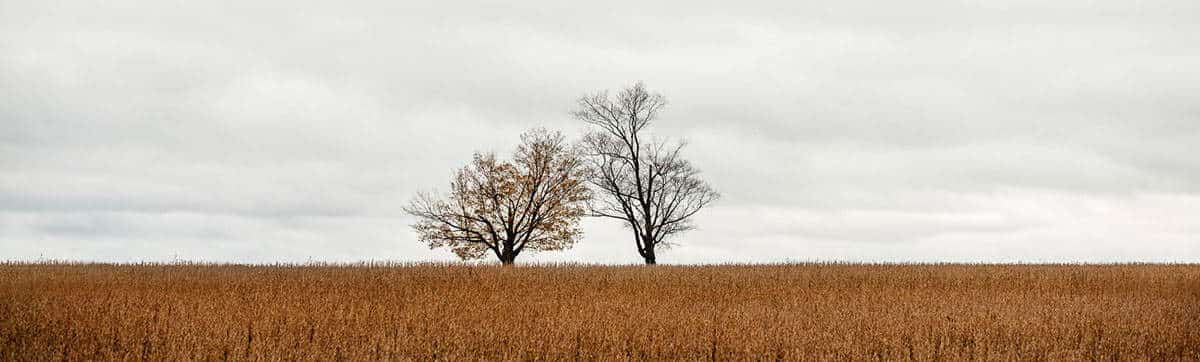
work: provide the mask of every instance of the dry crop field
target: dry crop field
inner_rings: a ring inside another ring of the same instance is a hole
[[[1115,359],[1200,360],[1200,265],[896,265],[814,264],[693,266],[546,266],[386,265],[320,266],[0,264],[0,360],[97,359],[659,359],[918,359],[922,360],[1005,359]]]

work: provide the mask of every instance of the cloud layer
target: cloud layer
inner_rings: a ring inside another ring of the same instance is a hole
[[[415,241],[400,207],[418,190],[444,187],[451,173],[477,151],[509,152],[523,129],[540,125],[578,135],[583,126],[567,115],[578,96],[642,80],[672,103],[655,128],[657,135],[688,139],[687,155],[724,196],[660,260],[667,263],[809,260],[914,261],[1200,261],[1200,98],[1200,5],[1193,1],[927,1],[899,4],[857,1],[818,3],[667,3],[453,2],[449,3],[369,2],[336,6],[320,2],[0,1],[0,259],[282,261],[451,260],[449,251],[427,249]],[[604,220],[588,220],[582,242],[569,252],[528,256],[533,261],[638,262],[628,232]]]

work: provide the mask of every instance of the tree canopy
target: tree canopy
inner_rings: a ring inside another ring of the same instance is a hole
[[[432,248],[447,247],[464,260],[485,258],[489,252],[505,264],[510,264],[525,250],[547,251],[569,249],[581,233],[577,223],[586,213],[590,192],[585,181],[585,168],[575,149],[557,132],[535,129],[525,133],[511,161],[500,160],[493,154],[475,154],[471,162],[456,173],[451,181],[449,194],[420,193],[404,210],[418,219],[413,226],[421,240]]]

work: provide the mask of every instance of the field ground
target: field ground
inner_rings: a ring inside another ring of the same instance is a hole
[[[1200,265],[889,265],[821,264],[692,266],[529,266],[401,265],[317,266],[4,264],[0,264],[0,360],[187,359],[782,359],[1056,360],[1135,359],[1200,360]]]

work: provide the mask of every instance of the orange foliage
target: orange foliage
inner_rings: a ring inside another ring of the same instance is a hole
[[[579,220],[585,213],[590,194],[583,180],[585,171],[576,153],[565,141],[562,135],[538,129],[525,133],[512,162],[498,161],[493,154],[476,154],[471,164],[459,171],[451,183],[450,194],[444,198],[427,194],[419,195],[405,210],[418,219],[413,226],[419,239],[433,248],[448,247],[464,260],[483,258],[490,252],[507,265],[526,249],[542,251],[559,250],[571,247],[581,233],[577,226]]]

